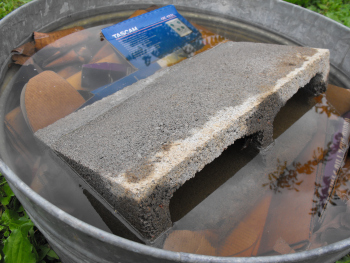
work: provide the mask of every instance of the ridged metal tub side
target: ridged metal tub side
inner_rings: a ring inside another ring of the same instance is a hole
[[[1,155],[0,168],[15,193],[36,225],[45,236],[60,257],[63,262],[333,262],[350,251],[350,238],[318,249],[287,255],[268,257],[242,258],[229,258],[213,257],[166,251],[139,244],[108,233],[85,223],[69,215],[44,199],[28,187],[7,165],[9,160],[6,151],[4,136],[0,136],[0,151]],[[286,44],[291,43],[307,46],[330,49],[331,53],[332,73],[337,79],[340,85],[349,88],[350,68],[350,29],[320,15],[282,1],[274,0],[256,0],[246,1],[242,0],[200,1],[181,0],[151,1],[146,0],[141,3],[145,6],[153,4],[164,5],[173,4],[181,11],[195,10],[199,14],[208,14],[217,16],[218,20],[225,19],[239,22],[258,29],[262,29],[286,40]],[[1,40],[0,45],[0,75],[2,84],[10,58],[10,52],[13,48],[27,41],[32,31],[48,31],[54,29],[83,18],[123,10],[131,10],[132,6],[140,5],[139,1],[131,0],[120,1],[116,0],[89,0],[85,1],[71,0],[62,1],[46,0],[34,0],[15,11],[0,21]],[[4,119],[4,106],[6,101],[7,89],[1,91],[0,104],[0,119]],[[0,121],[0,134],[4,134],[4,124]]]

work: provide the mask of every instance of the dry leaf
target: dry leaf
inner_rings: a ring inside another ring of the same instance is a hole
[[[26,43],[21,46],[16,48],[11,51],[11,53],[14,53],[20,55],[20,54],[26,56],[30,57],[31,56],[35,53],[35,46],[34,41],[32,41],[27,43]]]
[[[15,55],[12,55],[12,59],[14,63],[20,65],[29,64],[33,64],[33,62],[32,58],[27,56],[17,54],[13,54]]]
[[[53,43],[59,39],[73,33],[79,32],[80,31],[85,29],[82,27],[74,27],[68,29],[56,31],[48,33],[34,32],[33,35],[35,43],[35,46],[36,50],[39,50],[48,45]]]

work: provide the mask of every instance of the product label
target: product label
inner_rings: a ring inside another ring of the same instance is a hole
[[[173,52],[178,49],[185,47],[188,49],[188,45],[192,46],[191,50],[198,50],[203,46],[200,32],[178,13],[174,6],[169,5],[127,20],[101,30],[106,39],[132,63],[136,68],[140,69],[147,66],[161,58]]]

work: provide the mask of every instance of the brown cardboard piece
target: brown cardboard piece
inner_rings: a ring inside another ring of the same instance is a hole
[[[328,84],[328,87],[326,93],[326,97],[329,103],[335,108],[337,112],[341,115],[345,113],[350,110],[350,91],[347,89],[341,88],[334,85]],[[340,100],[339,99],[340,97],[344,99]]]
[[[49,125],[71,113],[81,106],[85,101],[81,95],[65,80],[57,74],[51,71],[44,71],[31,79],[22,90],[21,101],[21,107],[24,117],[28,124],[34,132]]]

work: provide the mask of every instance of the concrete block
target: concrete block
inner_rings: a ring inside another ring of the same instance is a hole
[[[255,141],[260,149],[266,147],[272,142],[272,128],[274,117],[287,100],[302,87],[316,94],[325,91],[329,70],[329,50],[264,44],[227,42],[169,68],[162,69],[153,75],[74,113],[35,133],[36,137],[59,155],[79,174],[91,185],[146,237],[152,240],[172,225],[170,218],[169,203],[174,192],[197,172],[220,155],[225,148],[244,136],[255,135]]]

